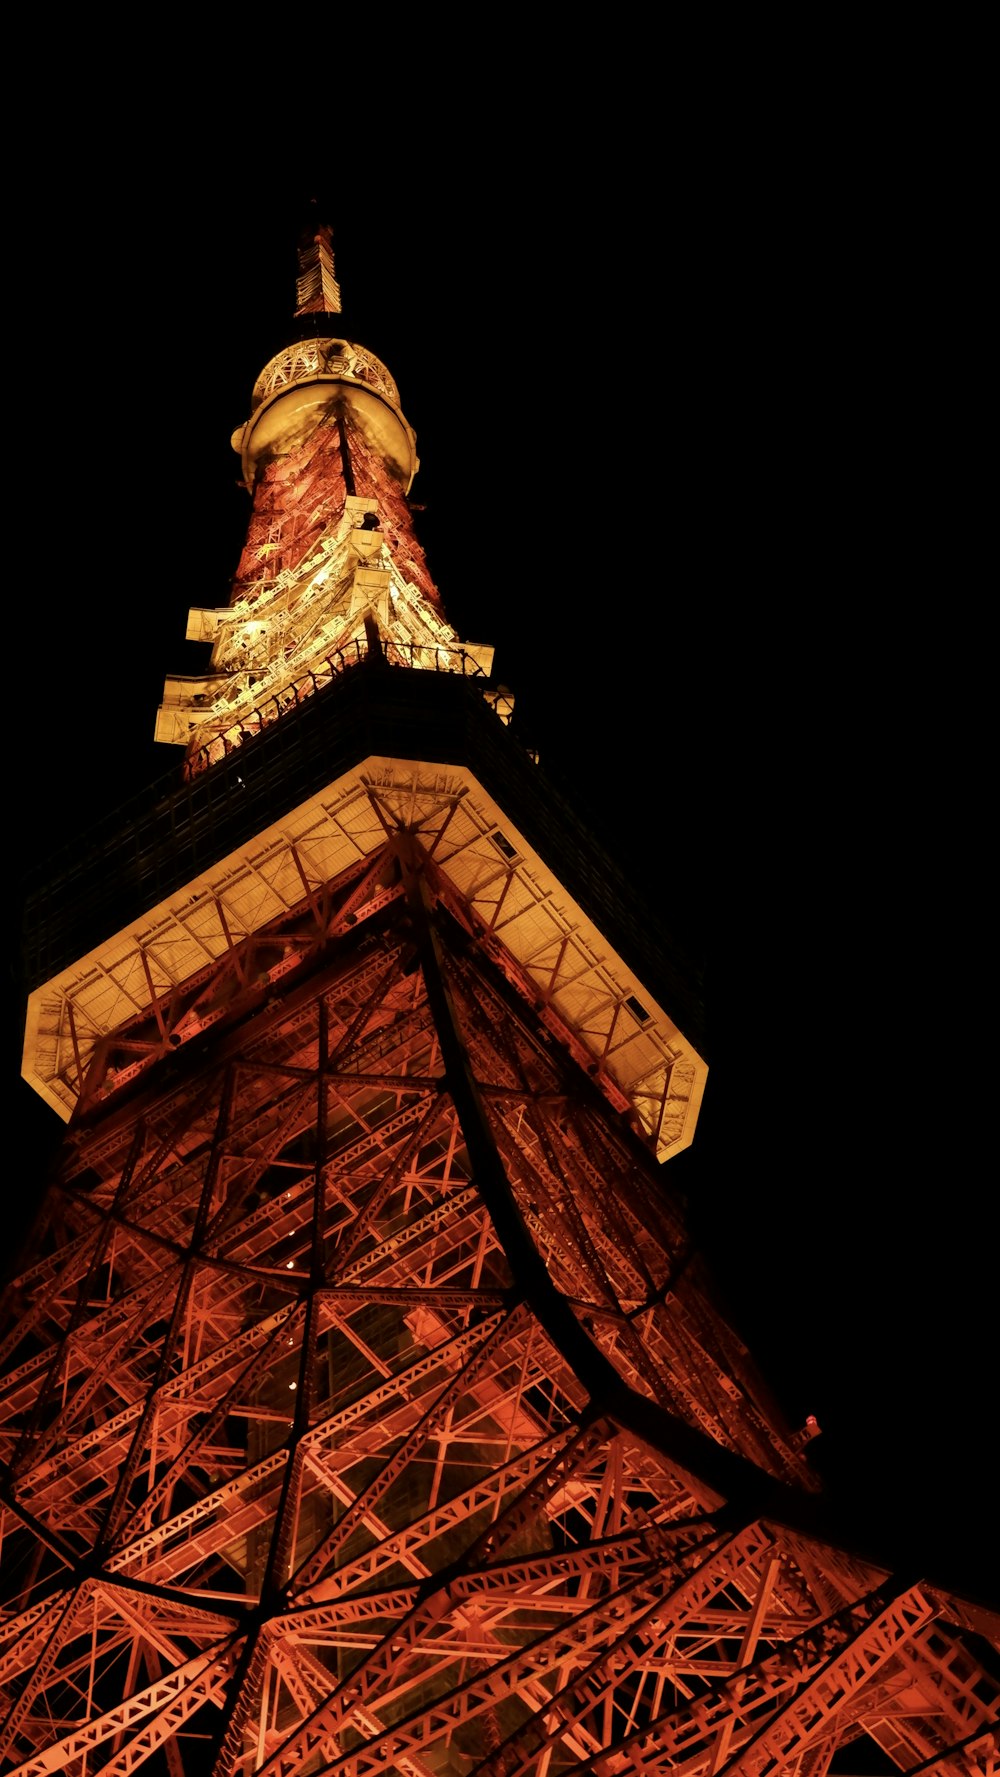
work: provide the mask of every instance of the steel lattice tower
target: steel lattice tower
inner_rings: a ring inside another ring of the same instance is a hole
[[[21,1776],[126,1772],[524,1777],[667,1773],[824,1776],[873,1743],[903,1772],[995,1774],[1000,1623],[982,1608],[838,1547],[802,1453],[806,1436],[780,1426],[741,1343],[717,1313],[660,1164],[691,1141],[704,1079],[697,1002],[611,862],[511,736],[490,649],[461,642],[448,623],[411,525],[414,438],[385,365],[328,328],[340,305],[328,230],[313,230],[300,250],[299,340],[265,366],[237,444],[254,510],[230,605],[192,613],[189,634],[213,645],[210,673],[168,683],[157,733],[186,747],[184,780],[117,835],[112,904],[106,852],[95,846],[37,907],[24,1071],[69,1123],[64,1153],[2,1323],[2,1748]]]

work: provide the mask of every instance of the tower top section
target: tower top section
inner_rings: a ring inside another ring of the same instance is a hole
[[[232,447],[240,453],[245,484],[252,490],[261,466],[298,448],[321,419],[349,410],[395,480],[408,492],[419,464],[415,434],[402,413],[398,388],[385,365],[368,349],[340,337],[307,337],[285,348],[266,363],[253,388],[250,419],[232,434]],[[341,313],[341,291],[335,275],[331,228],[325,224],[312,224],[299,239],[296,318]]]
[[[297,282],[297,295],[296,318],[316,313],[340,314],[341,310],[341,293],[335,274],[331,230],[328,225],[320,224],[306,229],[300,238],[298,251],[299,271]]]

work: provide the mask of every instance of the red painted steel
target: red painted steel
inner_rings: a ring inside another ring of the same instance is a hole
[[[509,982],[466,938],[410,846],[396,896],[382,894],[393,853],[364,880],[380,911],[352,928],[337,915],[359,899],[355,872],[332,888],[309,996],[289,1013],[250,1006],[224,1057],[208,1053],[166,1085],[154,1071],[115,1127],[81,1118],[52,1191],[43,1250],[17,1283],[0,1422],[5,1463],[3,1665],[8,1754],[25,1773],[75,1769],[110,1749],[105,1769],[164,1768],[171,1740],[185,1770],[370,1772],[816,1771],[807,1755],[869,1726],[913,1764],[949,1744],[955,1772],[977,1772],[999,1692],[947,1623],[948,1601],[919,1585],[893,1597],[884,1575],[781,1524],[803,1461],[765,1412],[738,1344],[713,1311],[658,1169]],[[593,1388],[490,1203],[491,1182],[469,1156],[487,1137],[507,1186],[509,1227],[522,1229],[595,1365]],[[739,1458],[774,1477],[773,1511],[731,1528],[740,1505]],[[473,1131],[450,1052],[457,1040],[482,1109]],[[728,1508],[710,1457],[729,1450],[736,1491]],[[620,1398],[599,1397],[604,1359],[621,1379]],[[766,1575],[751,1663],[739,1659]],[[631,1402],[650,1409],[640,1430]]]
[[[628,1100],[502,942],[440,871],[417,837],[386,824],[385,846],[319,888],[302,869],[302,905],[162,994],[97,1045],[36,1242],[6,1299],[0,1354],[1,1747],[20,1776],[132,1772],[427,1777],[626,1777],[626,1773],[822,1777],[838,1749],[868,1738],[902,1769],[980,1777],[997,1772],[997,1622],[919,1581],[904,1585],[818,1534],[802,1441],[778,1423],[741,1344],[717,1313],[677,1203],[628,1112]],[[343,411],[262,469],[235,595],[301,563],[355,495],[372,500],[393,560],[434,609],[440,609],[401,492],[359,427]]]

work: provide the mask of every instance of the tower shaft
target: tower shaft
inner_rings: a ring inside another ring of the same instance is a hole
[[[157,733],[185,749],[185,777],[122,834],[112,906],[103,858],[79,861],[73,923],[51,910],[28,1014],[25,1072],[70,1125],[59,1164],[0,1326],[0,1439],[4,1614],[0,1622],[0,1746],[20,1777],[52,1772],[369,1777],[569,1777],[569,1773],[823,1777],[842,1749],[864,1739],[902,1770],[965,1777],[997,1773],[1000,1623],[986,1610],[839,1544],[797,1434],[782,1423],[742,1343],[720,1314],[662,1162],[691,1142],[704,1081],[696,994],[651,939],[621,875],[514,740],[489,649],[464,643],[448,625],[405,499],[416,464],[414,439],[385,366],[350,341],[306,339],[270,361],[236,439],[254,508],[228,606],[192,613],[189,633],[213,646],[210,672],[168,682]],[[334,264],[323,239],[303,262],[299,312],[331,305]]]

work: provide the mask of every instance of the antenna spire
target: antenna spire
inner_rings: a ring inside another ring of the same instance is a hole
[[[299,273],[296,286],[297,297],[296,318],[315,313],[341,313],[341,297],[340,288],[335,276],[331,228],[325,224],[311,224],[300,236],[298,251]]]

